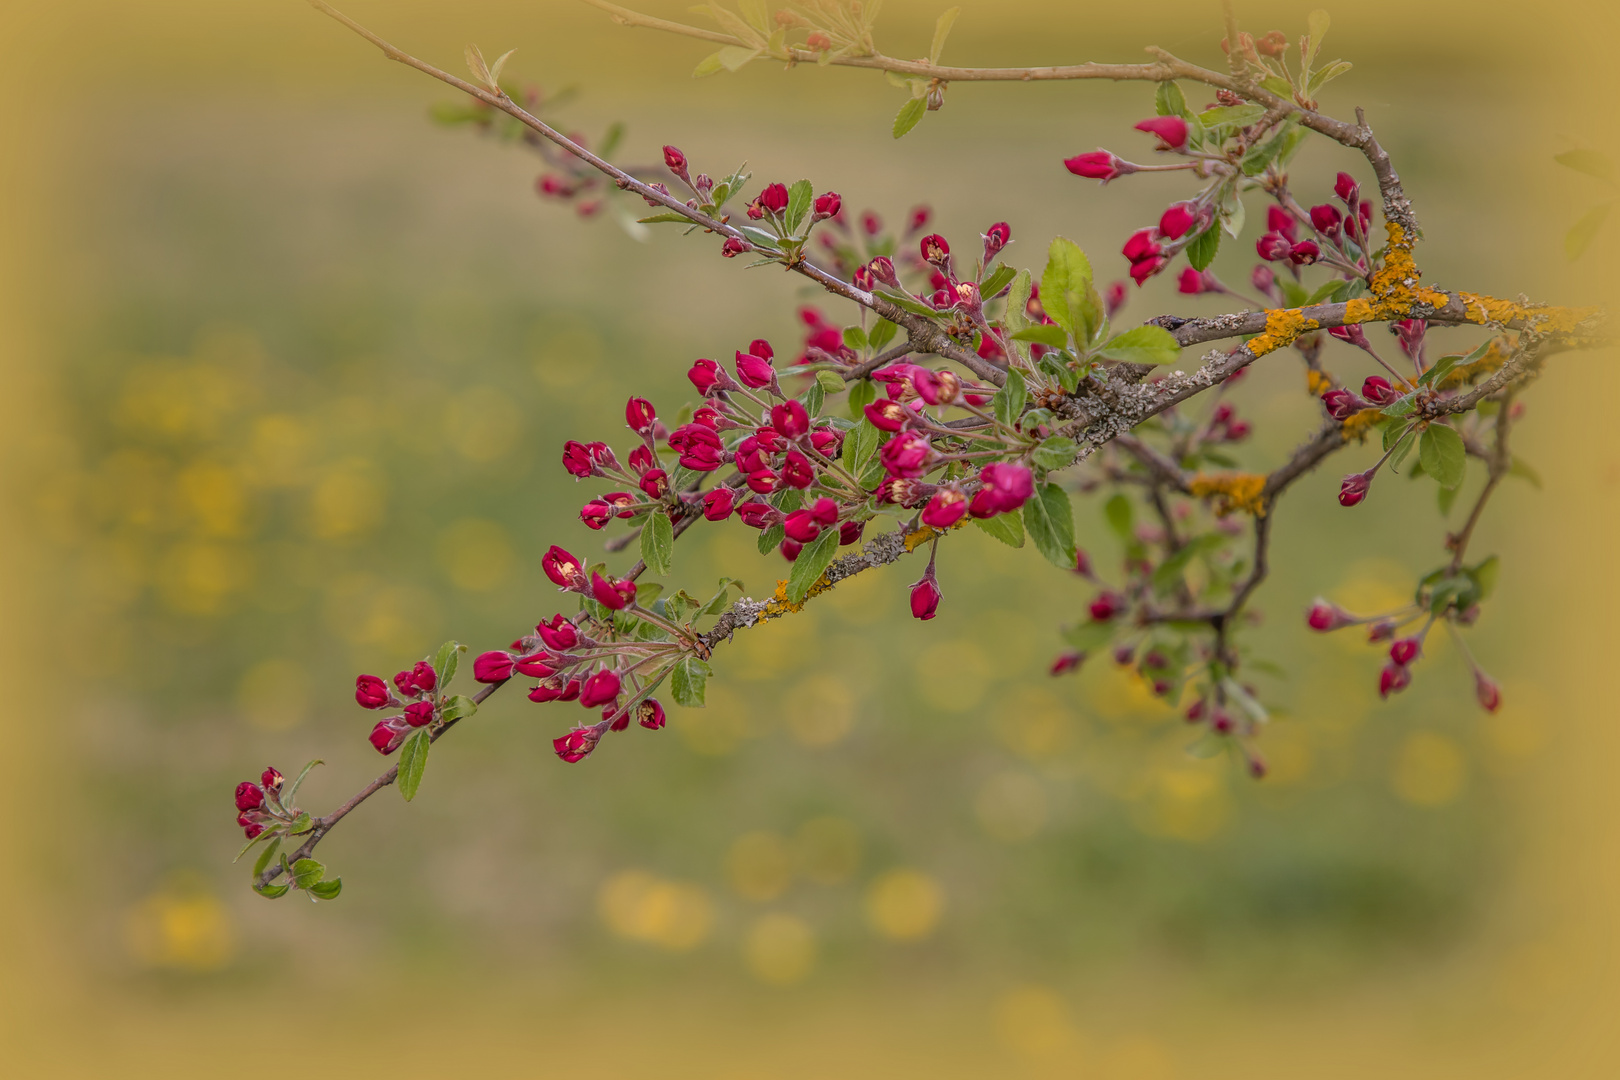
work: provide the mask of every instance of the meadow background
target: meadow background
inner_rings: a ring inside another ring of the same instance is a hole
[[[1545,481],[1504,487],[1476,542],[1504,558],[1500,588],[1470,642],[1506,690],[1499,715],[1478,712],[1463,661],[1439,638],[1407,694],[1379,704],[1374,650],[1301,630],[1314,594],[1374,607],[1438,563],[1444,526],[1428,486],[1387,477],[1352,523],[1334,501],[1338,463],[1284,500],[1255,650],[1289,672],[1263,686],[1283,714],[1263,742],[1275,775],[1257,786],[1223,760],[1195,760],[1176,716],[1106,662],[1061,682],[1043,673],[1089,592],[1035,555],[964,534],[941,552],[942,613],[924,625],[905,611],[913,563],[861,577],[719,652],[707,711],[673,710],[668,730],[612,740],[584,767],[562,766],[548,745],[575,713],[501,695],[438,750],[414,805],[384,791],[320,848],[347,888],[336,903],[266,902],[248,892],[227,794],[238,779],[325,758],[304,789],[306,806],[330,808],[378,772],[353,674],[394,671],[451,636],[488,648],[557,608],[537,561],[547,544],[594,549],[575,512],[586,495],[557,465],[563,440],[616,437],[630,392],[671,414],[691,396],[685,367],[761,336],[788,345],[803,292],[796,280],[718,260],[712,242],[660,232],[647,243],[535,197],[530,153],[426,118],[448,95],[296,1],[129,5],[85,1],[0,11],[7,58],[1,283],[5,717],[0,1039],[29,1075],[205,1076],[261,1068],[425,1074],[796,1078],[881,1075],[1087,1077],[1612,1075],[1615,938],[1613,618],[1620,592],[1610,548],[1620,477],[1612,353],[1559,357],[1531,393],[1515,447]],[[1009,220],[1016,264],[1040,266],[1049,235],[1071,235],[1108,277],[1124,276],[1117,245],[1182,189],[1156,175],[1098,188],[1065,174],[1059,159],[1100,144],[1133,154],[1152,91],[1140,85],[962,85],[901,144],[887,134],[903,95],[869,72],[751,69],[693,82],[702,45],[618,27],[580,3],[354,1],[345,9],[400,46],[454,70],[468,41],[546,89],[580,88],[559,122],[592,136],[624,120],[623,160],[652,160],[666,140],[714,175],[747,158],[759,181],[807,176],[892,220],[925,201],[953,241]],[[1365,105],[1420,209],[1427,281],[1485,292],[1591,304],[1611,294],[1608,244],[1570,266],[1560,236],[1603,192],[1550,159],[1613,132],[1612,14],[1591,6],[1378,3],[1336,7],[1327,49],[1357,63],[1324,97],[1329,112]],[[1204,2],[1107,7],[966,0],[946,59],[978,65],[1134,58],[1149,41],[1216,64],[1220,13]],[[1234,391],[1258,433],[1239,456],[1263,470],[1315,423],[1296,360],[1278,355]],[[700,595],[723,572],[764,593],[783,568],[736,525],[695,531],[678,546],[675,581]],[[924,53],[936,7],[889,0],[878,39],[895,56]],[[1321,199],[1347,158],[1318,143],[1296,161],[1296,188]],[[1133,296],[1128,316],[1218,310],[1160,280]],[[1119,561],[1093,501],[1079,500],[1078,535],[1104,568]],[[1305,6],[1243,4],[1244,26],[1299,33]],[[1252,261],[1231,245],[1215,269],[1240,282]],[[1360,373],[1354,353],[1331,344],[1330,367]]]

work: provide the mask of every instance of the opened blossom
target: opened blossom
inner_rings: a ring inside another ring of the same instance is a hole
[[[1017,463],[1004,462],[987,465],[981,471],[979,477],[981,487],[974,495],[967,510],[973,517],[983,519],[1021,508],[1033,494],[1033,475],[1027,467]]]

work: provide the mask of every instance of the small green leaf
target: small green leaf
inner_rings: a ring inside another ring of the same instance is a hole
[[[1465,572],[1473,579],[1479,591],[1479,600],[1488,599],[1493,591],[1497,580],[1500,567],[1499,556],[1491,555],[1472,568],[1465,568]]]
[[[1006,384],[996,392],[992,400],[993,413],[1001,423],[1011,426],[1022,414],[1027,398],[1026,383],[1022,372],[1015,368],[1010,368],[1007,373]]]
[[[473,698],[463,695],[456,695],[449,698],[441,708],[441,717],[445,722],[468,718],[476,714],[478,706]]]
[[[868,333],[868,343],[874,352],[879,352],[894,338],[899,329],[897,325],[885,319],[879,318],[877,323]]]
[[[865,331],[859,326],[845,327],[842,333],[844,344],[851,349],[858,351],[867,347],[868,343]]]
[[[816,380],[822,388],[825,394],[834,394],[842,392],[848,387],[845,381],[838,373],[830,370],[823,370],[816,373]]]
[[[1306,96],[1314,99],[1323,86],[1351,70],[1354,66],[1350,61],[1338,60],[1331,63],[1311,77],[1306,89]]]
[[[323,879],[325,866],[316,860],[309,858],[303,858],[293,862],[291,869],[292,883],[296,888],[306,889]]]
[[[284,884],[279,885],[267,885],[261,888],[255,890],[260,895],[269,899],[276,899],[286,894],[291,886]]]
[[[808,179],[801,179],[793,184],[789,191],[789,202],[786,212],[787,231],[791,234],[797,234],[813,203],[814,197],[814,187]]]
[[[436,653],[433,665],[436,677],[436,688],[440,693],[452,681],[457,671],[459,654],[466,648],[458,642],[453,640],[442,644]]]
[[[1611,184],[1617,183],[1615,162],[1605,154],[1588,149],[1577,148],[1554,156],[1554,160],[1560,164]]]
[[[931,66],[937,66],[945,44],[954,23],[960,13],[960,7],[952,7],[940,15],[937,21],[930,50],[929,61]]]
[[[975,518],[971,519],[981,530],[1010,547],[1021,548],[1025,541],[1025,531],[1020,513],[1016,510],[999,514],[987,519]]]
[[[1073,532],[1072,508],[1067,492],[1055,483],[1047,482],[1037,486],[1034,496],[1025,503],[1023,510],[1024,524],[1037,549],[1052,563],[1064,569],[1073,569],[1076,559]]]
[[[808,415],[813,419],[819,417],[824,407],[826,393],[819,379],[812,382],[802,398],[802,402]]]
[[[876,400],[876,385],[871,379],[860,379],[850,388],[847,399],[851,418],[859,422],[864,418],[864,406]],[[845,438],[843,446],[843,454],[847,463],[850,453],[850,439],[855,433],[853,429]]]
[[[835,557],[839,541],[840,531],[834,527],[822,531],[816,540],[804,546],[793,564],[786,590],[787,599],[792,603],[802,603],[810,589],[820,578]]]
[[[1190,242],[1185,250],[1189,262],[1195,270],[1202,272],[1211,265],[1219,249],[1221,230],[1212,224]]]
[[[1604,224],[1612,208],[1613,203],[1605,203],[1596,207],[1583,216],[1565,235],[1564,242],[1566,257],[1572,261],[1581,256]]]
[[[255,879],[267,869],[274,857],[281,843],[281,837],[276,836],[260,855],[253,866],[251,876]]]
[[[1015,278],[1018,272],[1010,266],[1002,264],[980,283],[980,295],[983,300],[989,300],[999,295],[1001,291],[1009,286]]]
[[[715,54],[721,66],[731,72],[736,72],[748,63],[760,56],[763,50],[756,48],[749,48],[741,46],[727,46],[722,48]]]
[[[636,219],[639,224],[666,223],[678,223],[691,224],[691,219],[687,216],[672,212],[667,212]]]
[[[431,741],[427,731],[423,729],[419,729],[406,740],[400,751],[401,755],[397,776],[399,790],[406,801],[411,801],[417,793],[427,761]]]
[[[842,451],[842,460],[847,470],[857,477],[861,476],[876,454],[883,437],[882,433],[863,415],[855,428],[845,435]],[[873,385],[869,380],[863,384],[869,387]]]
[[[709,55],[699,62],[692,74],[692,78],[703,78],[717,73],[726,69],[718,51]]]
[[[758,550],[762,554],[769,554],[777,548],[785,537],[784,525],[776,524],[767,529],[762,531],[757,541]]]
[[[676,703],[689,708],[703,708],[706,702],[706,683],[713,670],[708,664],[694,656],[687,655],[681,658],[674,666],[671,673],[671,692]]]
[[[307,763],[292,782],[280,793],[279,797],[283,806],[290,808],[294,805],[297,793],[305,779],[315,766],[325,763],[319,759],[314,759]]]
[[[1527,481],[1538,491],[1542,489],[1542,482],[1539,473],[1532,467],[1521,459],[1513,457],[1509,470],[1508,475],[1518,477]]]
[[[664,577],[670,574],[674,539],[672,526],[667,514],[661,509],[656,509],[650,515],[642,530],[640,544],[641,558],[653,575]]]
[[[1331,24],[1331,16],[1326,10],[1318,9],[1312,11],[1307,18],[1307,42],[1302,65],[1307,72],[1311,68],[1321,44]]]
[[[912,98],[905,103],[899,111],[892,126],[892,134],[894,139],[900,139],[916,126],[926,112],[927,103],[925,98]]]
[[[1094,329],[1102,319],[1102,307],[1094,286],[1092,269],[1082,249],[1072,241],[1058,236],[1049,245],[1049,258],[1041,280],[1040,291],[1041,303],[1048,315],[1083,347],[1090,341]]]
[[[938,317],[940,313],[915,298],[905,294],[888,290],[875,290],[874,295],[881,297],[910,313],[932,318]]]
[[[1031,461],[1039,468],[1047,471],[1062,469],[1073,463],[1078,447],[1073,439],[1060,436],[1054,436],[1045,440],[1036,447],[1032,454]]]
[[[698,611],[697,615],[718,615],[730,604],[730,590],[734,587],[741,593],[744,587],[742,582],[729,577],[721,577],[719,581],[717,591]],[[678,595],[685,595],[684,592]]]
[[[1068,336],[1062,327],[1050,324],[1041,324],[1027,327],[1013,334],[1012,339],[1016,341],[1037,342],[1058,349],[1064,348],[1068,342]]]
[[[1409,415],[1416,407],[1415,394],[1407,394],[1381,409],[1383,416],[1390,417],[1403,417]]]
[[[1183,93],[1174,81],[1158,83],[1155,94],[1155,104],[1157,116],[1180,116],[1191,118],[1191,113],[1187,106]]]
[[[1103,345],[1097,354],[1105,358],[1134,363],[1155,365],[1172,363],[1178,358],[1181,350],[1179,345],[1169,331],[1157,326],[1139,326],[1115,336]]]
[[[1197,118],[1207,128],[1223,126],[1245,127],[1261,119],[1267,111],[1263,105],[1241,105],[1237,106],[1219,106],[1203,111]]]
[[[1105,518],[1111,530],[1123,540],[1130,541],[1133,537],[1133,508],[1129,497],[1123,493],[1117,493],[1108,499],[1104,506]]]
[[[322,900],[334,900],[340,895],[342,888],[342,879],[340,877],[320,881],[309,886],[308,891],[316,897]]]
[[[1446,425],[1433,423],[1424,431],[1419,448],[1420,457],[1425,473],[1435,478],[1442,487],[1455,488],[1463,481],[1466,469],[1466,452],[1463,441],[1458,433]]]

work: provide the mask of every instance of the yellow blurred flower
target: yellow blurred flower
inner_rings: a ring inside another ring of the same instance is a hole
[[[751,972],[765,983],[784,986],[800,982],[810,974],[815,964],[816,952],[814,933],[806,922],[792,915],[773,913],[760,916],[750,926],[745,936],[744,957]]]
[[[197,877],[187,874],[178,876],[163,888],[148,896],[127,914],[125,921],[125,943],[132,957],[143,965],[201,972],[219,969],[229,963],[235,952],[235,930],[228,910]]]
[[[621,937],[653,944],[672,951],[689,951],[706,939],[713,921],[712,905],[707,894],[695,885],[663,879],[643,871],[625,870],[604,881],[598,895],[598,910],[611,931]]]
[[[937,927],[944,912],[944,891],[935,879],[914,869],[896,869],[881,876],[869,886],[866,897],[866,914],[871,927],[882,936],[901,941],[919,940],[928,937]]]

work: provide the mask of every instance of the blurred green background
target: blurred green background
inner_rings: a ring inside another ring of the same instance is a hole
[[[1090,590],[969,530],[941,549],[941,616],[919,624],[905,610],[915,560],[861,578],[718,651],[707,711],[673,710],[668,730],[611,740],[584,766],[562,766],[548,743],[580,714],[502,694],[439,749],[415,804],[384,791],[320,848],[347,888],[336,903],[265,902],[249,893],[226,795],[238,779],[322,757],[302,801],[327,810],[380,770],[351,690],[356,671],[390,673],[451,637],[492,648],[559,608],[537,562],[546,545],[597,549],[575,511],[591,493],[558,467],[564,439],[619,439],[623,399],[641,393],[669,416],[692,397],[685,367],[763,336],[791,349],[801,302],[849,319],[790,279],[716,259],[712,242],[658,232],[648,244],[535,197],[530,153],[427,122],[440,92],[299,3],[78,5],[4,13],[16,54],[6,169],[8,658],[7,1043],[38,1074],[202,1075],[282,1064],[416,1074],[793,1077],[893,1074],[1140,1077],[1393,1073],[1520,1076],[1556,1059],[1562,1075],[1608,1075],[1595,1011],[1607,1000],[1612,702],[1605,683],[1615,572],[1588,544],[1611,526],[1620,458],[1599,404],[1617,385],[1606,355],[1561,357],[1530,396],[1516,448],[1547,480],[1503,489],[1477,540],[1506,563],[1500,588],[1470,644],[1506,688],[1502,713],[1479,713],[1466,667],[1441,638],[1398,701],[1377,703],[1375,650],[1301,630],[1314,594],[1375,608],[1439,562],[1444,526],[1428,487],[1388,478],[1351,524],[1333,499],[1339,473],[1371,463],[1372,448],[1348,451],[1283,502],[1255,648],[1289,673],[1261,684],[1282,715],[1262,743],[1274,776],[1254,785],[1227,761],[1190,758],[1185,725],[1106,659],[1063,681],[1044,673]],[[806,176],[893,221],[924,201],[953,241],[1009,220],[1015,264],[1038,267],[1054,233],[1080,241],[1107,279],[1125,276],[1117,245],[1184,189],[1155,175],[1099,188],[1065,174],[1059,159],[1099,145],[1134,153],[1152,92],[1133,85],[954,86],[947,105],[899,144],[887,132],[902,95],[871,73],[754,68],[693,83],[702,45],[619,28],[581,4],[354,2],[347,10],[401,46],[455,70],[469,40],[547,90],[581,87],[560,122],[591,135],[625,120],[624,160],[651,160],[667,140],[716,176],[746,158],[760,181]],[[1426,228],[1425,277],[1444,286],[1585,304],[1608,294],[1599,266],[1562,263],[1560,234],[1601,192],[1550,161],[1569,145],[1598,143],[1610,90],[1583,51],[1604,24],[1585,11],[1375,4],[1337,10],[1327,49],[1358,64],[1323,101],[1340,116],[1361,103],[1399,164]],[[946,59],[981,64],[1134,58],[1151,41],[1214,65],[1221,24],[1213,3],[1108,10],[966,2]],[[1246,467],[1268,469],[1317,422],[1295,358],[1274,356],[1233,392],[1258,434],[1238,452]],[[679,545],[673,583],[700,595],[724,572],[762,596],[785,570],[737,523],[694,529]],[[890,0],[877,40],[896,56],[924,52],[935,8]],[[1133,296],[1125,318],[1221,310],[1160,280]],[[1319,202],[1348,157],[1314,144],[1294,164],[1295,187]],[[1119,563],[1094,500],[1079,500],[1078,533],[1106,573]],[[1300,33],[1305,7],[1244,5],[1244,26]],[[1232,244],[1214,269],[1241,282],[1253,260]],[[1359,379],[1358,354],[1333,343],[1328,366]]]

